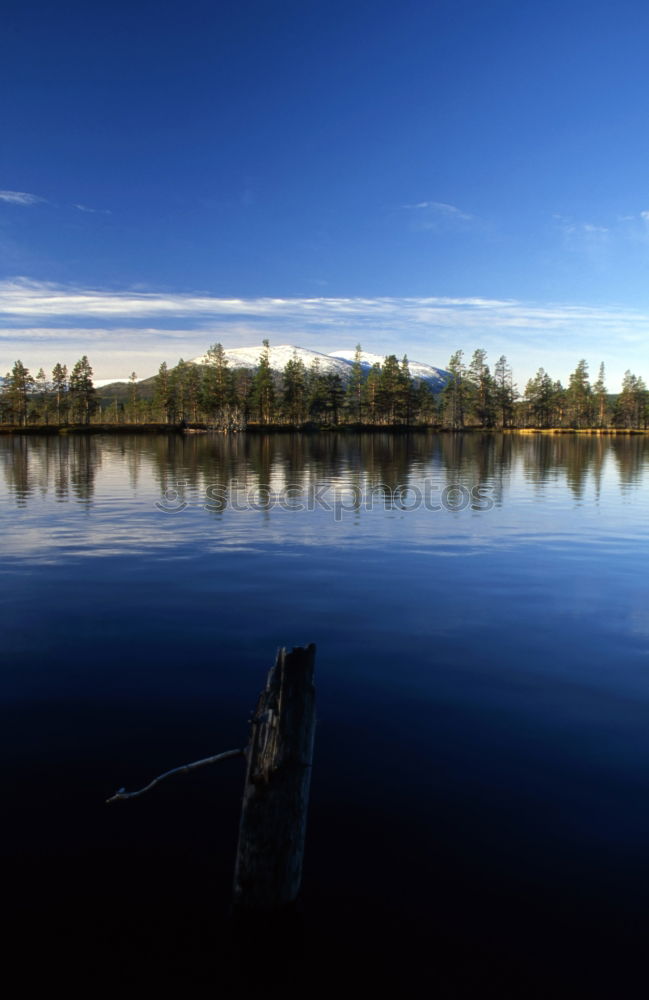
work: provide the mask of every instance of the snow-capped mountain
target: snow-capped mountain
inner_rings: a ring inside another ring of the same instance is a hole
[[[303,362],[307,369],[311,368],[316,359],[323,374],[331,373],[338,374],[344,378],[349,377],[350,365],[342,359],[323,354],[319,352],[290,345],[281,345],[269,347],[269,359],[271,368],[275,371],[282,372],[287,363],[295,357]],[[264,348],[261,346],[227,349],[224,352],[230,368],[246,368],[252,370],[258,368],[260,356]],[[190,359],[191,363],[200,364],[208,360],[207,355],[203,355],[193,359]]]
[[[342,350],[328,355],[320,352],[291,345],[280,345],[269,347],[269,359],[272,370],[278,373],[282,373],[288,361],[298,358],[309,371],[317,360],[321,374],[336,374],[346,381],[350,377],[356,352]],[[260,346],[226,349],[224,353],[230,369],[247,369],[252,372],[258,367],[260,356],[264,348]],[[448,372],[422,362],[409,362],[409,370],[413,379],[426,381],[434,392],[441,390],[448,379]],[[361,363],[366,372],[376,363],[382,366],[385,356],[362,351]],[[120,383],[127,384],[130,380],[126,378],[97,380],[94,384],[97,388]],[[207,354],[190,359],[188,363],[201,365],[209,360]],[[138,378],[137,382],[147,381],[147,378]]]
[[[410,361],[408,362],[411,378],[419,380],[423,380],[429,383],[432,389],[441,389],[446,383],[449,376],[448,372],[425,363]],[[383,365],[384,356],[367,352],[361,352],[361,365],[366,371],[375,364]],[[355,351],[348,351],[333,352],[330,357],[343,360],[351,366],[355,357]]]

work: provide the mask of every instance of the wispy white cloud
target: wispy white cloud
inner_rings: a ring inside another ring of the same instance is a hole
[[[581,251],[588,255],[595,257],[606,251],[609,255],[622,249],[623,245],[638,243],[646,245],[649,239],[649,210],[643,210],[632,214],[625,214],[597,223],[579,220],[573,217],[555,213],[552,217],[563,239],[565,248],[574,251]]]
[[[609,226],[589,221],[583,221],[561,215],[556,213],[553,217],[560,233],[563,249],[570,253],[584,258],[595,270],[604,271],[610,263],[611,255],[615,249],[615,239],[617,232]]]
[[[112,214],[110,209],[100,209],[94,208],[81,204],[75,203],[72,207],[84,213],[93,214],[100,214],[107,215]]]
[[[0,201],[11,204],[23,206],[32,206],[39,203],[43,203],[47,200],[32,193],[6,190],[0,190]]]
[[[561,232],[567,237],[577,237],[602,236],[610,232],[610,227],[588,222],[584,222],[556,213],[552,216],[557,223]]]
[[[423,201],[418,203],[401,206],[405,209],[433,213],[439,216],[460,221],[470,221],[474,219],[474,216],[461,210],[452,204],[435,201]]]
[[[467,227],[477,222],[476,217],[452,204],[438,201],[422,201],[417,203],[401,205],[401,209],[409,213],[411,228],[415,230],[445,231]]]
[[[44,205],[53,203],[48,201],[48,199],[32,193],[7,190],[0,190],[0,202],[20,206],[29,207],[39,204]],[[54,207],[72,208],[81,212],[91,214],[111,214],[111,211],[107,209],[98,209],[79,203],[74,203],[70,205],[56,206],[55,204]]]
[[[480,346],[496,358],[503,352],[512,362],[520,382],[542,365],[563,379],[581,357],[590,358],[593,365],[604,359],[613,386],[628,366],[647,378],[646,341],[649,328],[649,313],[613,306],[570,305],[478,297],[405,297],[219,298],[206,294],[90,289],[17,279],[0,284],[0,373],[18,357],[31,367],[88,351],[95,358],[97,378],[114,377],[133,368],[143,375],[152,373],[161,361],[197,356],[215,339],[230,347],[257,344],[266,336],[276,343],[292,343],[324,351],[351,348],[360,340],[369,351],[407,353],[413,359],[443,366],[458,346],[469,352]]]

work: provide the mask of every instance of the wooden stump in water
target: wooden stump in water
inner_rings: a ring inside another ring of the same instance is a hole
[[[301,881],[315,729],[315,691],[313,683],[315,644],[304,648],[280,649],[274,666],[269,673],[252,719],[250,741],[246,752],[247,763],[234,882],[234,912],[240,914],[281,909],[293,903],[297,897]]]

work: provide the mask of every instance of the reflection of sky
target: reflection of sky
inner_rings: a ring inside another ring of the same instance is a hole
[[[318,899],[332,893],[334,920],[349,890],[354,913],[359,859],[365,859],[379,914],[413,911],[426,929],[432,899],[447,891],[438,909],[445,921],[467,871],[487,874],[461,908],[472,913],[483,896],[492,921],[493,885],[527,935],[531,919],[518,903],[547,895],[551,921],[565,909],[565,941],[591,908],[579,879],[601,891],[603,873],[612,887],[597,916],[598,933],[612,914],[625,928],[647,904],[642,872],[649,833],[649,731],[647,547],[646,441],[538,444],[522,439],[483,447],[474,435],[354,440],[346,435],[263,439],[248,435],[238,443],[109,437],[78,443],[0,440],[1,599],[4,655],[0,701],[4,757],[15,762],[8,805],[29,864],[15,869],[35,873],[29,901],[41,899],[43,870],[66,881],[46,896],[57,900],[75,877],[84,889],[76,911],[88,915],[87,886],[115,884],[120,914],[126,885],[141,887],[143,858],[159,885],[162,830],[183,883],[187,858],[196,857],[196,823],[186,823],[196,789],[205,789],[205,815],[212,816],[222,774],[163,788],[135,815],[106,817],[103,799],[122,783],[136,787],[167,767],[236,745],[246,734],[246,718],[277,646],[317,642],[318,690],[317,780],[313,782],[309,877]],[[492,485],[497,504],[487,511],[365,510],[343,512],[339,523],[329,511],[207,511],[201,505],[207,486],[237,479],[251,486],[421,484]],[[211,828],[196,884],[220,854],[230,859],[241,789],[237,774],[232,823]],[[394,853],[412,864],[407,878],[400,867],[391,886],[375,885],[386,837],[367,860],[376,829],[387,830]],[[157,510],[163,490],[185,478],[191,506],[176,515]],[[70,850],[93,857],[91,867],[70,865]],[[335,840],[342,816],[348,817],[343,846]],[[453,852],[458,856],[449,878],[439,878]],[[571,907],[578,893],[583,904],[577,920]],[[43,858],[43,828],[48,830],[48,857]],[[340,883],[330,887],[330,871],[340,872]],[[546,920],[536,933],[545,941]]]
[[[226,463],[194,461],[165,468],[155,450],[114,440],[94,441],[89,451],[85,440],[80,454],[73,445],[61,458],[29,440],[17,456],[4,444],[5,481],[1,491],[4,558],[38,562],[123,554],[156,556],[162,559],[188,559],[194,552],[253,551],[272,547],[294,556],[316,547],[398,548],[407,551],[451,556],[495,546],[540,545],[551,551],[581,552],[579,559],[596,560],[599,553],[621,554],[641,544],[649,535],[649,505],[642,487],[647,460],[636,439],[600,449],[596,466],[538,465],[534,450],[524,442],[507,463],[495,464],[482,476],[475,462],[460,460],[455,467],[442,467],[438,456],[418,457],[403,469],[396,468],[387,488],[416,488],[436,506],[446,486],[487,487],[492,509],[432,510],[423,505],[413,510],[413,493],[406,496],[407,511],[383,499],[386,465],[376,470],[361,452],[352,462],[346,454],[322,464],[305,456],[301,465],[287,462],[280,445],[260,472],[243,453]],[[224,487],[228,503],[224,510],[207,510],[209,486]],[[310,509],[288,509],[278,501],[293,487],[293,503]],[[625,444],[629,446],[630,467],[625,467]],[[271,490],[269,505],[258,502]],[[173,512],[164,512],[155,507],[161,502]],[[242,509],[252,499],[253,509]],[[361,499],[354,510],[353,496]]]

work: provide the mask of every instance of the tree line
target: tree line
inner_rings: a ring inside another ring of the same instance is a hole
[[[210,346],[201,365],[181,359],[173,369],[163,363],[154,379],[143,387],[132,372],[125,395],[120,400],[96,392],[88,357],[81,358],[68,374],[67,366],[57,363],[48,379],[42,367],[34,377],[19,360],[5,378],[0,397],[0,422],[14,424],[164,423],[168,424],[197,423],[223,430],[240,430],[251,424],[297,426],[313,425],[436,426],[459,430],[466,428],[602,428],[646,429],[649,425],[649,393],[643,379],[627,371],[619,395],[608,394],[603,363],[594,382],[590,381],[587,361],[581,360],[564,387],[541,367],[520,393],[505,355],[501,356],[491,370],[485,349],[476,350],[467,364],[461,350],[452,354],[444,387],[436,393],[426,380],[411,378],[408,359],[390,355],[367,370],[358,344],[347,380],[336,373],[321,370],[318,359],[308,368],[296,352],[279,374],[270,365],[270,344],[265,340],[255,370],[231,367],[221,343]]]

